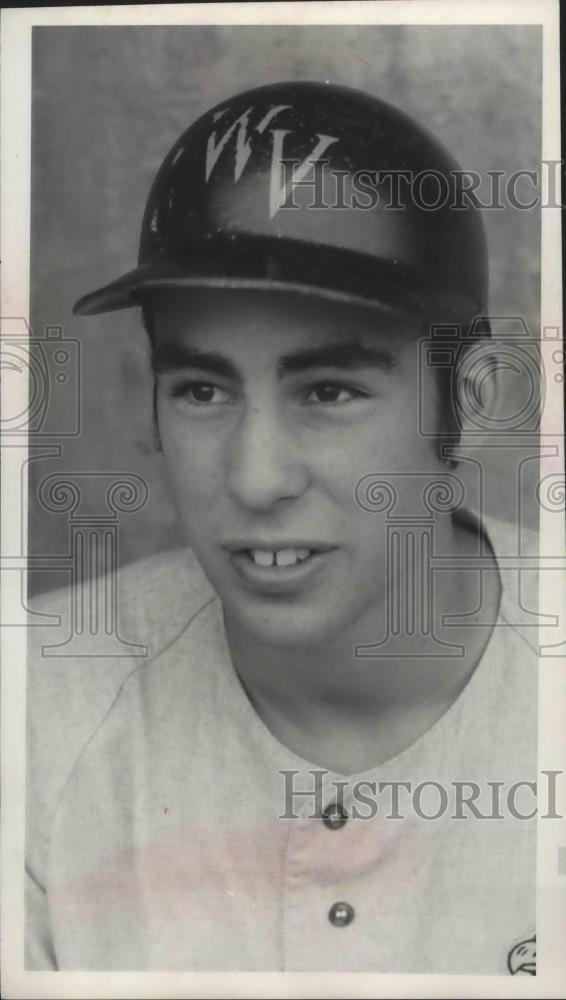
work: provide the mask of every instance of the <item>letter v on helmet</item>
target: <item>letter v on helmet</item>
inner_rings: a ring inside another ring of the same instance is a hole
[[[281,170],[282,166],[284,141],[289,132],[288,130],[276,129],[272,131],[273,140],[270,189],[270,218],[273,218],[284,205],[293,184],[299,184],[331,145],[339,141],[337,137],[321,134],[317,134],[318,143],[302,163],[296,164],[293,168],[291,179],[285,183],[281,184]]]

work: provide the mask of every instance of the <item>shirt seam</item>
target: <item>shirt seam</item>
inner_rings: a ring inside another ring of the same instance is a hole
[[[523,633],[520,626],[518,626],[512,623],[502,611],[500,614],[501,619],[505,622],[506,627],[510,628],[529,649],[536,654],[538,654],[538,645],[531,642]],[[538,626],[536,626],[538,633]]]

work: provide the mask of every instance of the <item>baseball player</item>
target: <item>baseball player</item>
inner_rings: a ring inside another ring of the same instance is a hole
[[[481,410],[495,404],[497,385],[493,370],[475,395],[470,351],[489,352],[487,253],[478,208],[461,200],[456,162],[432,136],[398,110],[367,94],[328,84],[295,82],[266,86],[234,96],[203,115],[175,143],[158,172],[144,212],[138,267],[77,302],[80,316],[139,306],[150,342],[155,384],[155,426],[187,546],[120,571],[120,634],[149,651],[138,658],[88,659],[88,635],[83,656],[43,658],[44,631],[30,629],[26,959],[28,969],[534,973],[535,881],[533,782],[536,772],[536,644],[518,611],[513,575],[497,559],[514,551],[513,529],[470,510],[458,472],[457,439],[471,398]],[[419,345],[439,324],[450,347],[441,366],[423,365]],[[42,607],[48,613],[63,614],[68,597],[57,592]],[[435,434],[422,432],[422,408],[434,420]],[[515,959],[528,941],[529,962]],[[431,556],[445,560],[433,573]]]

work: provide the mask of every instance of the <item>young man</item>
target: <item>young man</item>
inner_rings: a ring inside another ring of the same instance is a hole
[[[482,521],[467,508],[456,465],[455,432],[466,416],[465,399],[488,411],[496,396],[495,374],[468,364],[457,390],[423,359],[420,345],[439,324],[459,361],[488,342],[486,241],[476,208],[459,203],[457,166],[438,143],[400,112],[365,94],[324,84],[271,85],[237,96],[204,115],[174,144],[155,181],[144,216],[138,268],[77,303],[80,314],[141,305],[150,340],[155,378],[155,426],[189,548],[124,569],[119,579],[121,635],[150,649],[137,663],[127,659],[41,658],[45,636],[34,630],[30,665],[27,958],[29,968],[534,973],[535,845],[530,782],[536,777],[536,646],[520,624],[498,552],[507,552],[512,529]],[[432,438],[418,421],[423,408],[437,430]],[[61,611],[62,597],[55,594],[46,610]]]

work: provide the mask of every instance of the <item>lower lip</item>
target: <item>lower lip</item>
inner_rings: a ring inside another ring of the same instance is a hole
[[[274,594],[282,594],[291,593],[310,581],[325,565],[334,550],[317,551],[306,559],[289,566],[281,567],[275,566],[266,567],[257,565],[247,553],[241,552],[230,552],[230,562],[238,575],[255,590],[259,592]]]

